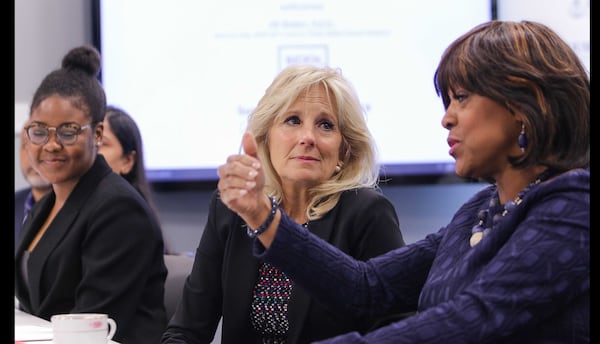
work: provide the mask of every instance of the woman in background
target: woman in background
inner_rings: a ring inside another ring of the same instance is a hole
[[[248,130],[256,135],[261,156],[264,162],[267,181],[263,196],[285,209],[299,225],[356,259],[364,260],[404,245],[394,206],[377,188],[379,172],[374,141],[367,126],[359,100],[351,85],[337,70],[308,66],[292,66],[283,70],[276,77],[248,119]],[[223,204],[219,193],[215,192],[211,200],[207,222],[195,255],[195,262],[183,290],[181,301],[164,334],[162,343],[212,343],[220,318],[222,321],[221,344],[257,343],[266,344],[286,344],[306,343],[350,331],[366,331],[381,324],[384,319],[331,310],[311,298],[306,291],[274,266],[252,256],[250,249],[258,227],[247,227],[242,219]]]
[[[488,180],[494,183],[479,191],[455,213],[448,225],[416,242],[365,262],[358,261],[299,226],[286,208],[276,208],[264,194],[269,162],[261,155],[251,134],[244,135],[244,154],[230,156],[219,169],[221,200],[244,219],[251,228],[267,228],[253,244],[254,256],[279,268],[321,302],[349,314],[376,316],[386,314],[395,308],[418,302],[417,314],[365,334],[354,331],[318,343],[420,343],[590,343],[590,76],[571,47],[549,28],[539,23],[490,21],[477,26],[453,42],[443,54],[435,74],[435,86],[446,111],[441,122],[448,131],[449,152],[456,161],[455,169],[458,176]]]
[[[142,135],[135,121],[129,114],[119,107],[108,105],[104,122],[103,138],[98,152],[102,154],[115,173],[120,174],[138,190],[148,202],[152,208],[156,210],[151,190],[150,184],[147,179],[144,158]]]
[[[52,191],[34,205],[23,226],[22,238],[15,253],[15,292],[22,310],[47,320],[56,313],[106,313],[119,324],[113,340],[126,344],[146,344],[159,342],[167,322],[164,302],[164,285],[167,273],[164,261],[161,228],[152,210],[140,194],[123,178],[114,173],[98,150],[103,134],[103,124],[106,108],[105,93],[96,77],[100,67],[100,54],[92,46],[82,46],[73,49],[64,57],[60,68],[48,74],[37,88],[31,103],[30,116],[25,126],[28,142],[26,150],[33,167],[52,184]]]
[[[122,176],[138,190],[151,207],[158,219],[158,209],[154,201],[151,186],[148,180],[145,167],[143,144],[142,135],[135,121],[127,112],[120,108],[112,105],[108,105],[104,122],[104,126],[102,142],[99,147],[98,152],[103,155],[107,162],[114,172]],[[171,250],[169,248],[165,238],[162,239],[165,241],[165,253],[169,254]]]

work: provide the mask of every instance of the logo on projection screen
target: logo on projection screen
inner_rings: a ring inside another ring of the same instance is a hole
[[[328,46],[324,45],[296,45],[292,46],[279,46],[278,51],[279,71],[289,65],[300,64],[307,64],[319,66],[324,66],[329,64],[329,54]]]

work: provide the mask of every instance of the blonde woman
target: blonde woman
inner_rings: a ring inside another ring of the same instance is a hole
[[[358,98],[351,85],[338,70],[308,66],[292,66],[280,72],[248,118],[248,130],[256,136],[265,173],[266,185],[263,196],[287,211],[296,223],[355,258],[365,260],[404,245],[394,206],[377,188],[379,172],[374,141],[370,133]],[[316,301],[299,285],[275,267],[252,255],[251,247],[257,232],[223,204],[219,193],[215,192],[211,201],[208,219],[195,258],[194,266],[184,288],[181,301],[164,334],[162,343],[210,343],[214,336],[218,323],[222,319],[222,344],[256,343],[306,343],[350,331],[365,331],[380,324],[381,318],[356,316],[347,312],[337,312]]]

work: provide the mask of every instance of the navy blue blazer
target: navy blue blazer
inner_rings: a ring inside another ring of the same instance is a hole
[[[214,336],[221,316],[223,316],[221,344],[257,343],[256,335],[250,321],[253,288],[257,282],[258,271],[262,261],[252,255],[252,239],[247,236],[243,220],[223,204],[215,190],[210,203],[208,217],[196,254],[191,274],[185,284],[180,305],[171,319],[161,343],[210,343]],[[356,258],[364,260],[404,245],[396,212],[392,203],[380,192],[367,188],[343,192],[337,205],[322,218],[309,223],[308,229],[315,234]],[[307,343],[350,331],[364,331],[376,325],[381,319],[376,317],[358,317],[348,312],[333,311],[316,301],[300,286],[294,285],[288,307],[289,330],[287,344]]]
[[[377,343],[382,344],[477,343],[538,344],[561,343],[590,343],[590,170],[577,169],[563,173],[532,188],[523,195],[521,204],[511,209],[475,247],[469,246],[472,229],[479,221],[478,213],[489,208],[490,199],[495,196],[495,186],[484,187],[461,206],[446,226],[422,239],[364,263],[357,262],[317,238],[283,214],[274,240],[267,251],[258,241],[254,246],[255,255],[279,267],[319,299],[342,311],[357,314],[381,314],[398,305],[418,301],[418,312],[414,315],[364,335],[352,332],[319,342],[325,344]],[[312,269],[318,263],[322,269]],[[331,288],[336,285],[352,287]]]
[[[15,232],[14,231],[15,246],[15,250],[17,245],[20,238],[23,222],[25,211],[25,203],[28,197],[31,192],[31,187],[15,190],[15,201],[14,205],[15,215],[14,226]]]
[[[48,320],[55,313],[94,312],[106,313],[116,321],[118,328],[113,340],[128,344],[145,344],[158,343],[167,323],[164,301],[164,284],[167,273],[163,255],[163,241],[159,223],[143,198],[126,180],[112,171],[102,156],[98,155],[92,167],[80,180],[30,255],[27,263],[28,283],[23,278],[23,254],[46,219],[55,201],[55,195],[53,191],[35,204],[23,226],[22,240],[16,250],[15,291],[22,310]]]

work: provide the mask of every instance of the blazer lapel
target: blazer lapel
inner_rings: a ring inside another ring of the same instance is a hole
[[[50,211],[55,200],[55,195],[52,190],[48,195],[37,202],[31,210],[23,225],[22,234],[22,238],[15,252],[15,265],[17,274],[16,278],[23,281],[22,268],[21,270],[23,256],[29,245],[37,233],[37,230],[42,226]],[[32,264],[28,263],[33,259],[33,253],[31,253],[27,265],[28,276],[30,277],[28,283],[19,283],[20,287],[29,285],[28,290],[23,287],[16,291],[21,299],[21,303],[26,307],[33,309],[37,309],[40,303],[39,286],[40,270],[43,268],[36,263],[32,270]],[[40,263],[43,265],[43,261]]]

